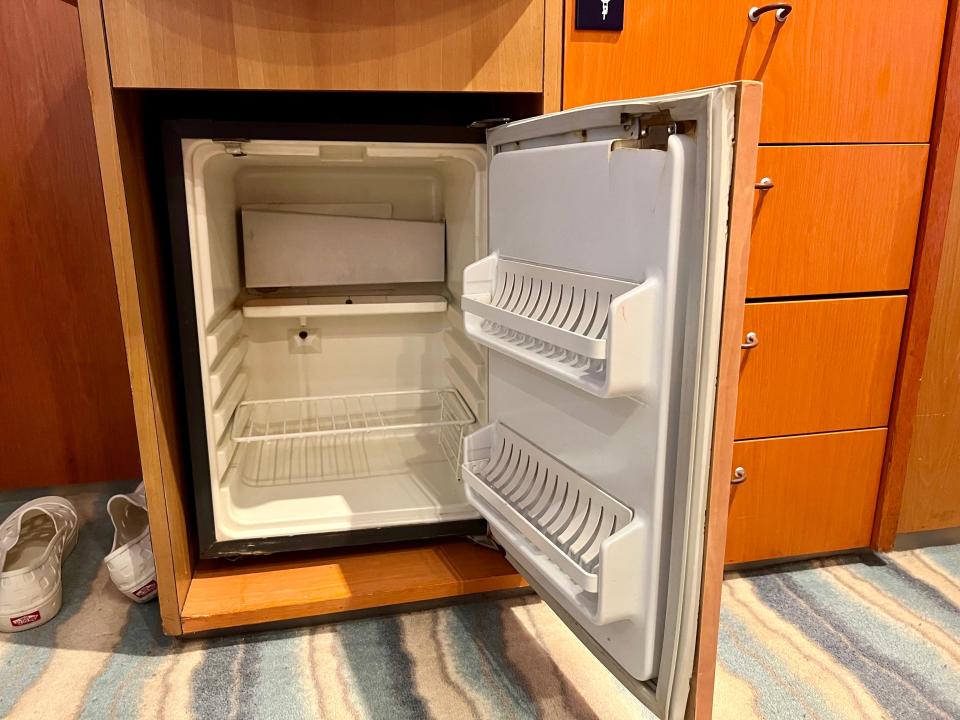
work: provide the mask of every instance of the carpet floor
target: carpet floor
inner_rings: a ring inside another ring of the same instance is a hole
[[[69,492],[82,517],[79,544],[64,566],[64,606],[56,619],[37,629],[0,638],[0,717],[53,719],[168,718],[179,720],[227,718],[283,719],[532,718],[610,719],[651,718],[651,714],[613,679],[545,605],[533,596],[306,628],[182,642],[162,636],[156,604],[132,605],[112,587],[101,561],[112,541],[112,527],[103,510],[107,495],[128,485],[86,486]],[[725,719],[960,718],[960,545],[802,563],[767,571],[730,575],[724,588],[715,715]],[[36,493],[0,494],[0,519]]]

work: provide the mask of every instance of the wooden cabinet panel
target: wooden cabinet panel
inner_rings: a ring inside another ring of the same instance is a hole
[[[466,0],[462,2],[379,0],[363,2],[317,2],[313,0],[214,0],[198,3],[191,0],[103,0],[113,85],[117,87],[143,87],[255,89],[511,91],[541,92],[543,85],[544,0]]]
[[[10,0],[0,3],[0,22],[6,34],[0,48],[0,117],[0,259],[0,444],[4,449],[0,475],[0,489],[31,487],[133,478],[140,474],[133,411],[94,135],[76,7],[57,0]]]
[[[735,442],[733,466],[744,468],[746,480],[731,487],[725,561],[733,563],[835,551],[869,546],[887,430],[881,429],[796,436]]]
[[[501,553],[464,540],[439,540],[414,543],[369,546],[353,549],[274,555],[267,558],[248,557],[233,561],[202,561],[198,566],[183,607],[182,632],[193,633],[239,626],[250,625],[455,598],[466,595],[520,589],[527,584]]]
[[[770,146],[759,149],[757,178],[770,177],[773,188],[756,192],[748,283],[748,297],[831,294],[905,289],[909,287],[913,253],[923,192],[927,145],[818,145],[814,146]]]
[[[839,142],[924,142],[928,141],[947,0],[911,4],[908,12],[899,0],[878,0],[868,3],[797,0],[785,23],[778,23],[770,12],[752,24],[746,16],[754,0],[693,0],[689,2],[627,2],[622,33],[574,30],[575,3],[567,2],[563,105],[568,108],[599,101],[657,94],[740,79],[763,80],[764,86],[761,143]]]
[[[877,427],[887,423],[906,299],[905,295],[884,297],[747,304],[745,309],[744,334],[756,332],[757,346],[741,351],[741,370],[738,401],[736,438],[740,439]]]
[[[907,463],[901,510],[897,529],[900,533],[960,527],[960,163],[955,168],[955,179],[946,215],[946,225],[927,342]]]

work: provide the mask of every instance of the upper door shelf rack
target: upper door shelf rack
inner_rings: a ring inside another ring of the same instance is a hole
[[[479,343],[562,380],[598,397],[642,396],[652,387],[658,330],[656,309],[658,281],[652,278],[637,283],[559,269],[503,258],[493,254],[467,267],[464,273],[464,293],[461,300],[467,334]]]

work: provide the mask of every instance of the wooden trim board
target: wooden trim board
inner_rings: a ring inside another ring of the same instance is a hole
[[[171,384],[173,377],[163,313],[163,291],[157,263],[158,239],[155,232],[143,164],[143,153],[133,99],[119,100],[112,89],[99,0],[80,0],[78,7],[104,197],[137,429],[138,443],[149,508],[152,545],[157,568],[160,610],[164,632],[175,636],[181,633],[180,612],[193,572],[193,551],[190,544],[181,472],[182,466],[173,415],[174,407]]]
[[[693,683],[687,715],[698,720],[709,720],[712,716],[730,484],[730,471],[733,455],[740,359],[740,347],[743,323],[759,135],[762,88],[761,84],[742,84],[739,91],[726,272],[716,404],[702,580],[701,603]]]
[[[899,520],[918,399],[939,276],[942,253],[951,211],[957,212],[955,190],[958,183],[957,171],[960,158],[960,23],[958,19],[958,1],[952,0],[948,8],[939,84],[935,103],[926,184],[905,319],[905,323],[894,387],[889,427],[871,546],[883,552],[893,548]]]
[[[564,5],[563,0],[544,0],[544,42],[543,65],[543,113],[559,112],[562,108],[563,41],[564,37]]]
[[[419,543],[371,546],[349,551],[299,553],[267,558],[250,558],[237,561],[200,561],[183,606],[182,628],[185,634],[407,604],[526,587],[525,581],[500,553],[465,540],[442,540]]]

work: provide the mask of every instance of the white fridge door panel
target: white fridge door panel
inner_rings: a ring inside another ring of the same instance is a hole
[[[594,651],[662,717],[682,706],[692,660],[691,634],[678,628],[695,617],[699,585],[689,578],[698,572],[703,538],[703,498],[707,480],[703,417],[712,417],[731,172],[734,88],[730,86],[658,98],[606,104],[514,123],[489,132],[489,256],[465,269],[463,309],[467,334],[489,348],[489,424],[463,440],[463,478],[470,501],[488,519],[493,535],[528,578]]]

